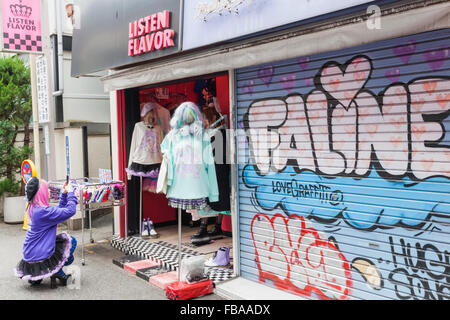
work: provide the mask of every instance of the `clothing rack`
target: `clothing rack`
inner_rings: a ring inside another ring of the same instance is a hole
[[[117,181],[101,182],[99,178],[78,178],[76,179],[70,179],[75,194],[78,198],[82,219],[82,265],[85,266],[85,256],[84,252],[85,246],[84,237],[85,221],[86,213],[88,213],[89,217],[90,242],[94,243],[92,232],[92,211],[123,206],[126,208],[127,199],[126,184],[121,181]],[[55,190],[57,189],[61,191],[66,180],[49,181],[49,188]],[[59,203],[60,198],[54,195],[49,198],[49,203]],[[114,235],[114,216],[113,214],[112,225],[112,230]],[[128,216],[126,212],[124,216]]]

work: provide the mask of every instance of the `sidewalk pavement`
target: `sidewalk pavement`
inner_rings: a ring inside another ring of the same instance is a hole
[[[86,266],[81,266],[81,231],[76,231],[69,233],[77,238],[79,246],[75,252],[75,260],[74,264],[80,267],[82,275],[81,280],[81,290],[70,290],[64,287],[59,287],[55,289],[50,289],[50,279],[45,279],[40,286],[32,287],[26,282],[14,276],[13,269],[22,257],[22,247],[26,232],[22,230],[22,225],[9,225],[0,220],[0,282],[1,286],[0,295],[0,300],[16,300],[20,299],[31,300],[102,300],[106,299],[121,300],[167,300],[163,290],[140,279],[134,275],[119,268],[111,260],[123,257],[123,253],[111,247],[109,240],[111,236],[111,217],[107,215],[93,220],[93,237],[96,243],[90,244],[89,239],[89,232],[85,232],[85,238],[86,248],[85,252]],[[211,294],[195,300],[223,300],[219,296]],[[65,231],[61,228],[58,232]]]

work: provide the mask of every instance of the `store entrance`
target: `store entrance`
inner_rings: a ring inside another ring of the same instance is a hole
[[[129,167],[136,148],[133,138],[138,123],[144,121],[142,116],[150,104],[158,104],[159,108],[155,113],[155,119],[165,136],[170,130],[169,122],[174,112],[181,103],[188,101],[194,102],[199,108],[202,114],[204,127],[211,136],[211,145],[213,149],[219,196],[219,201],[208,204],[208,210],[198,211],[182,210],[182,246],[201,254],[212,255],[225,247],[231,261],[232,232],[230,203],[231,183],[229,153],[231,141],[226,133],[229,128],[229,84],[228,74],[218,74],[169,84],[129,89],[124,91],[125,104],[123,122],[126,147],[126,161],[124,170]],[[128,235],[139,237],[149,242],[160,242],[177,245],[178,241],[177,210],[169,205],[169,201],[164,193],[156,193],[155,188],[157,177],[142,177],[128,174],[127,186],[128,198]],[[140,205],[142,200],[142,210]]]

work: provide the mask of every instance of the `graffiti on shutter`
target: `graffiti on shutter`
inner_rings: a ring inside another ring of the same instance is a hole
[[[335,60],[326,60],[308,56],[286,62],[261,66],[250,80],[245,80],[244,70],[238,73],[239,100],[249,103],[240,102],[240,123],[248,138],[244,145],[240,144],[240,153],[248,152],[247,164],[241,167],[240,174],[245,187],[241,192],[240,209],[254,212],[249,229],[252,238],[259,279],[263,282],[269,280],[277,287],[297,294],[325,299],[372,298],[421,299],[450,299],[450,293],[450,131],[450,65],[449,61],[450,47],[448,38],[432,43],[409,37],[391,47],[383,46],[378,52],[373,49]],[[285,93],[271,96],[270,92]]]

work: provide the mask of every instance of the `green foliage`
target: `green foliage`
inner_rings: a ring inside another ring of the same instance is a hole
[[[18,194],[20,190],[20,186],[18,182],[13,181],[9,179],[4,179],[0,181],[0,195],[4,194],[5,193],[14,194]]]
[[[30,68],[26,66],[22,60],[16,57],[10,58],[0,58],[0,196],[3,192],[18,193],[20,184],[16,176],[20,171],[20,167],[23,160],[28,158],[32,153],[32,149],[28,146],[24,145],[20,146],[16,145],[18,132],[23,127],[28,127],[32,113],[31,98]]]

